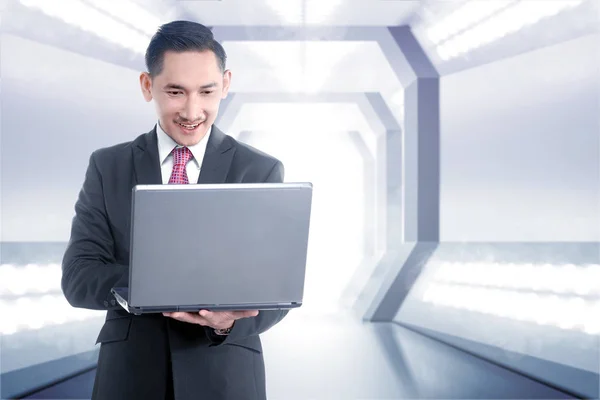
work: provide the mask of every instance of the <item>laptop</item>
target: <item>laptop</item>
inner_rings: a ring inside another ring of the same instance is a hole
[[[300,307],[303,300],[313,188],[311,183],[259,183],[249,184],[136,185],[132,192],[132,200],[129,287],[116,287],[110,290],[120,305],[132,314],[209,310],[259,310],[290,309]]]

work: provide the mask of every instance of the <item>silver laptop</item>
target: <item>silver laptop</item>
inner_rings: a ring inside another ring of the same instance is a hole
[[[112,292],[121,306],[129,312],[136,314],[179,311],[218,310],[245,310],[290,309],[302,306],[312,199],[312,183],[262,183],[251,184],[138,185],[133,189],[132,202],[129,288],[113,287]]]

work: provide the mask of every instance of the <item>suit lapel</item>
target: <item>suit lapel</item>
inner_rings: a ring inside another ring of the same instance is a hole
[[[201,171],[197,182],[198,184],[219,183],[224,183],[227,177],[235,151],[235,149],[231,142],[223,132],[213,125],[202,164]],[[134,142],[133,151],[134,171],[136,184],[162,184],[162,180],[159,160],[157,135],[156,128],[146,134],[141,136]]]
[[[144,185],[151,184],[161,184],[162,180],[159,160],[156,127],[153,130],[144,135],[139,137],[134,143],[133,150],[134,169],[136,184]]]
[[[231,142],[223,132],[213,125],[202,164],[201,170],[197,184],[221,183],[225,182],[235,153],[235,149]]]

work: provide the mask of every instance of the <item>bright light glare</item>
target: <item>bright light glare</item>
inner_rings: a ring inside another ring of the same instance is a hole
[[[589,301],[579,298],[562,298],[556,295],[541,295],[510,290],[462,286],[449,284],[433,283],[427,288],[422,297],[423,301],[440,306],[462,309],[470,311],[544,325],[551,325],[564,329],[577,330],[593,335],[600,334],[599,314],[600,306],[600,300]]]
[[[334,12],[341,4],[343,0],[307,0],[306,5],[306,13],[305,15],[307,24],[319,24],[328,22],[331,20],[331,16]]]
[[[468,2],[445,18],[440,22],[432,27],[427,31],[427,35],[432,42],[436,44],[486,18],[503,8],[515,2],[517,0],[488,0],[484,1],[474,1]]]
[[[287,0],[283,1],[279,0],[265,0],[267,5],[272,8],[275,13],[286,23],[291,24],[298,24],[302,23],[303,19],[303,9],[302,0]]]
[[[105,312],[78,308],[73,308],[62,295],[46,295],[39,297],[21,297],[14,300],[0,300],[0,314],[2,317],[0,320],[0,334],[4,335],[8,335],[23,331],[34,330],[67,322],[82,321],[105,316]]]
[[[5,296],[9,298],[0,299],[0,334],[7,335],[27,330],[32,330],[73,321],[80,321],[105,315],[100,311],[88,310],[72,307],[66,300],[62,294],[54,294],[61,291],[60,285],[62,272],[60,264],[29,264],[22,266],[3,263],[0,267],[0,296]]]
[[[363,43],[356,41],[329,41],[325,42],[315,41],[286,41],[283,45],[279,42],[258,42],[248,43],[245,47],[253,52],[262,59],[271,69],[274,75],[288,91],[298,93],[315,93],[321,90],[328,78],[336,71],[347,56],[358,50]],[[277,53],[277,57],[272,56]]]
[[[100,9],[108,13],[114,17],[130,24],[136,28],[149,35],[153,35],[162,23],[160,19],[143,8],[129,0],[120,0],[116,1],[112,0],[86,0],[87,2]]]
[[[301,311],[313,314],[325,314],[338,310],[340,297],[361,260],[363,253],[363,221],[364,217],[363,184],[363,166],[358,151],[350,140],[347,132],[326,131],[322,129],[320,122],[305,114],[295,104],[289,104],[287,113],[270,111],[271,116],[280,122],[276,130],[273,125],[269,124],[270,131],[255,132],[247,142],[282,160],[285,166],[287,182],[309,181],[313,183],[314,187],[304,304]],[[289,114],[294,115],[291,120],[284,117]],[[332,150],[335,154],[335,163],[331,158]]]
[[[342,0],[266,0],[266,4],[281,18],[282,22],[292,25],[298,25],[303,23],[310,24],[319,24],[329,22],[331,16],[336,9],[342,4]]]
[[[94,34],[105,40],[118,45],[143,54],[151,38],[132,29],[88,5],[84,4],[77,0],[62,0],[58,1],[40,0],[20,0],[22,5],[38,10],[51,17],[57,18],[68,24],[75,26],[83,30]]]
[[[443,60],[447,60],[469,52],[474,49],[491,43],[499,39],[536,23],[545,18],[553,16],[568,9],[571,9],[581,4],[584,0],[542,0],[511,2],[492,0],[488,1],[475,1],[464,6],[479,9],[490,6],[492,11],[486,15],[490,15],[499,10],[501,3],[511,4],[489,18],[442,43],[437,48],[438,53]],[[450,28],[443,23],[428,32],[434,43],[439,43],[443,38],[447,38],[460,31],[453,24]],[[480,10],[478,15],[483,15]],[[464,17],[468,20],[474,19]]]
[[[60,265],[56,264],[41,265],[35,264],[30,264],[23,266],[19,266],[8,264],[4,264],[0,266],[0,295],[9,295],[19,296],[29,294],[37,294],[46,293],[54,291],[60,291],[61,274],[62,274]]]
[[[306,140],[318,140],[323,134],[314,134],[315,130],[322,132],[340,132],[355,131],[366,132],[366,136],[373,136],[368,122],[357,104],[347,103],[296,103],[292,105],[284,103],[256,103],[244,105],[231,127],[231,131],[238,132],[242,130],[259,131],[281,132],[276,140],[292,139],[296,136],[306,138]],[[275,151],[282,151],[278,147]],[[284,148],[286,143],[281,143]],[[269,146],[266,142],[264,145]]]
[[[480,286],[553,292],[559,294],[570,294],[594,296],[600,296],[600,265],[592,264],[577,266],[573,264],[555,265],[548,264],[482,263],[442,262],[438,267],[433,279],[438,282],[467,284]]]

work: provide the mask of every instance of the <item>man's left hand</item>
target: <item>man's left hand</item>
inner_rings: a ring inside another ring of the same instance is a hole
[[[204,326],[208,326],[214,329],[227,329],[231,328],[236,320],[243,318],[255,317],[260,313],[256,310],[232,311],[225,311],[213,312],[206,310],[202,310],[197,313],[189,312],[181,312],[163,313],[163,315],[180,321],[196,324]]]

